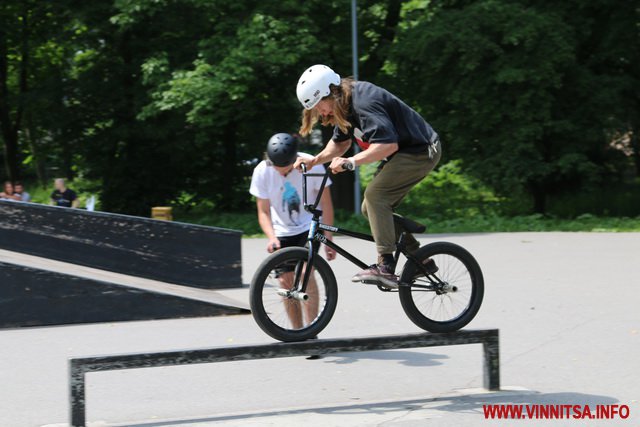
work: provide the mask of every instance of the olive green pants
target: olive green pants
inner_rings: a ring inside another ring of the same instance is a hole
[[[393,217],[394,210],[413,187],[422,180],[435,168],[441,157],[441,146],[439,141],[436,145],[437,151],[431,159],[428,153],[413,154],[403,153],[397,153],[379,172],[369,184],[365,190],[362,206],[362,213],[369,221],[372,234],[375,240],[378,254],[392,254],[396,249],[396,243],[399,231],[395,227]],[[412,235],[408,234],[406,242],[409,253],[414,251],[420,246]]]

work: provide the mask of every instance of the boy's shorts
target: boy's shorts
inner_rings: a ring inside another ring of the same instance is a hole
[[[277,237],[280,242],[281,248],[292,247],[296,246],[303,247],[306,245],[308,237],[308,232],[304,232],[297,235],[289,236]]]
[[[304,232],[297,235],[289,236],[277,237],[280,242],[280,248],[295,247],[305,247],[308,241],[308,232]],[[275,276],[278,277],[283,274],[289,272],[294,272],[297,262],[291,262],[291,265],[283,264],[274,269]]]

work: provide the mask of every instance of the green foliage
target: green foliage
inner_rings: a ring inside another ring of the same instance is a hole
[[[585,214],[571,220],[537,214],[507,217],[499,215],[479,215],[471,217],[462,217],[445,219],[421,218],[414,218],[427,225],[427,234],[489,232],[548,232],[553,231],[576,232],[640,232],[640,217],[610,217]],[[239,230],[244,231],[244,237],[264,237],[260,229],[255,212],[218,213],[204,210],[192,210],[188,212],[176,210],[173,218],[180,221]],[[361,216],[357,216],[349,212],[338,210],[336,214],[336,224],[346,229],[366,233],[370,233],[368,222]]]
[[[300,109],[293,89],[300,72],[311,63],[327,63],[344,75],[350,74],[350,9],[344,1],[120,0],[96,2],[5,0],[0,5],[0,120],[3,174],[48,184],[54,175],[91,181],[104,210],[147,216],[151,206],[169,204],[193,211],[204,205],[216,212],[254,209],[246,191],[251,159],[259,158],[270,134],[298,129]],[[360,25],[360,78],[383,85],[419,110],[443,137],[444,165],[409,195],[400,211],[443,220],[485,218],[534,210],[572,217],[581,213],[637,215],[636,190],[621,190],[632,166],[640,174],[639,111],[640,39],[637,35],[639,9],[634,2],[615,0],[605,2],[506,0],[399,1],[358,0]],[[626,204],[630,209],[597,209],[588,202],[593,198],[602,206]],[[625,151],[611,147],[614,138]]]
[[[631,45],[638,47],[638,38],[613,29],[620,24],[611,20],[610,15],[627,9],[626,21],[638,23],[638,11],[628,2],[600,2],[590,7],[581,7],[581,2],[548,3],[501,0],[445,2],[422,10],[413,3],[405,12],[409,22],[396,40],[396,46],[386,68],[389,78],[400,82],[401,93],[422,111],[442,135],[445,153],[451,158],[463,158],[470,171],[504,195],[525,191],[533,197],[536,211],[545,211],[546,196],[592,187],[606,177],[604,165],[607,155],[607,131],[618,122],[628,120],[626,90],[633,85],[638,85],[637,58]],[[620,56],[614,57],[607,52],[613,48]],[[629,42],[626,50],[621,44]]]
[[[458,217],[470,218],[477,215],[497,212],[500,200],[487,186],[482,184],[478,179],[468,174],[463,174],[462,161],[450,161],[440,167],[412,189],[400,206],[398,212],[404,215],[412,216],[427,217],[434,219],[440,219]]]
[[[566,194],[550,197],[548,205],[548,210],[550,214],[563,218],[576,218],[583,214],[592,214],[598,216],[605,216],[632,217],[636,215],[640,212],[640,180],[633,183],[620,183],[603,187],[597,187],[588,191],[578,192],[571,194]]]
[[[185,210],[181,208],[174,209],[173,216],[176,221],[212,226],[242,231],[244,237],[259,237],[263,235],[258,222],[256,212],[221,212],[205,207],[201,207],[197,209]]]
[[[546,232],[553,231],[576,232],[640,232],[640,217],[631,218],[625,217],[599,217],[586,214],[572,220],[562,219],[535,214],[534,215],[510,217],[498,216],[479,216],[468,219],[452,219],[431,223],[428,227],[428,232],[433,233],[491,232]]]
[[[398,213],[409,216],[418,217],[428,217],[432,219],[439,219],[457,217],[471,217],[476,215],[497,213],[503,200],[497,197],[492,190],[478,179],[464,171],[463,161],[455,160],[440,165],[412,189],[399,206]],[[373,178],[377,169],[375,163],[361,167],[361,183],[364,189]]]

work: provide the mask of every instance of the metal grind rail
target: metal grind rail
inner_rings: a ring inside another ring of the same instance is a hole
[[[499,332],[496,328],[489,330],[463,330],[452,333],[441,334],[425,333],[412,334],[312,340],[301,342],[265,344],[162,352],[113,355],[73,358],[69,360],[70,374],[70,407],[71,425],[75,427],[86,426],[86,374],[92,372],[210,363],[306,356],[311,353],[327,355],[337,353],[344,353],[471,344],[482,344],[484,360],[484,387],[490,390],[500,390],[499,341]]]

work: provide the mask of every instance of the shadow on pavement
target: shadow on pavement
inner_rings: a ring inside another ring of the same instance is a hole
[[[563,405],[607,405],[617,403],[618,399],[609,396],[595,395],[573,392],[543,393],[527,390],[508,390],[497,392],[478,392],[449,396],[370,403],[337,405],[332,406],[300,408],[289,410],[280,410],[257,412],[180,420],[145,422],[137,424],[127,424],[128,427],[154,427],[185,426],[201,423],[210,423],[267,417],[283,417],[302,414],[335,415],[386,414],[422,410],[450,412],[454,413],[483,414],[483,405],[491,404],[496,405],[514,404]]]
[[[418,367],[439,365],[442,364],[438,359],[448,359],[449,357],[444,355],[427,353],[416,351],[387,350],[383,351],[376,351],[356,353],[334,354],[331,355],[331,360],[326,360],[325,363],[344,364],[349,364],[364,360],[373,360],[396,361],[400,364],[406,366]]]

